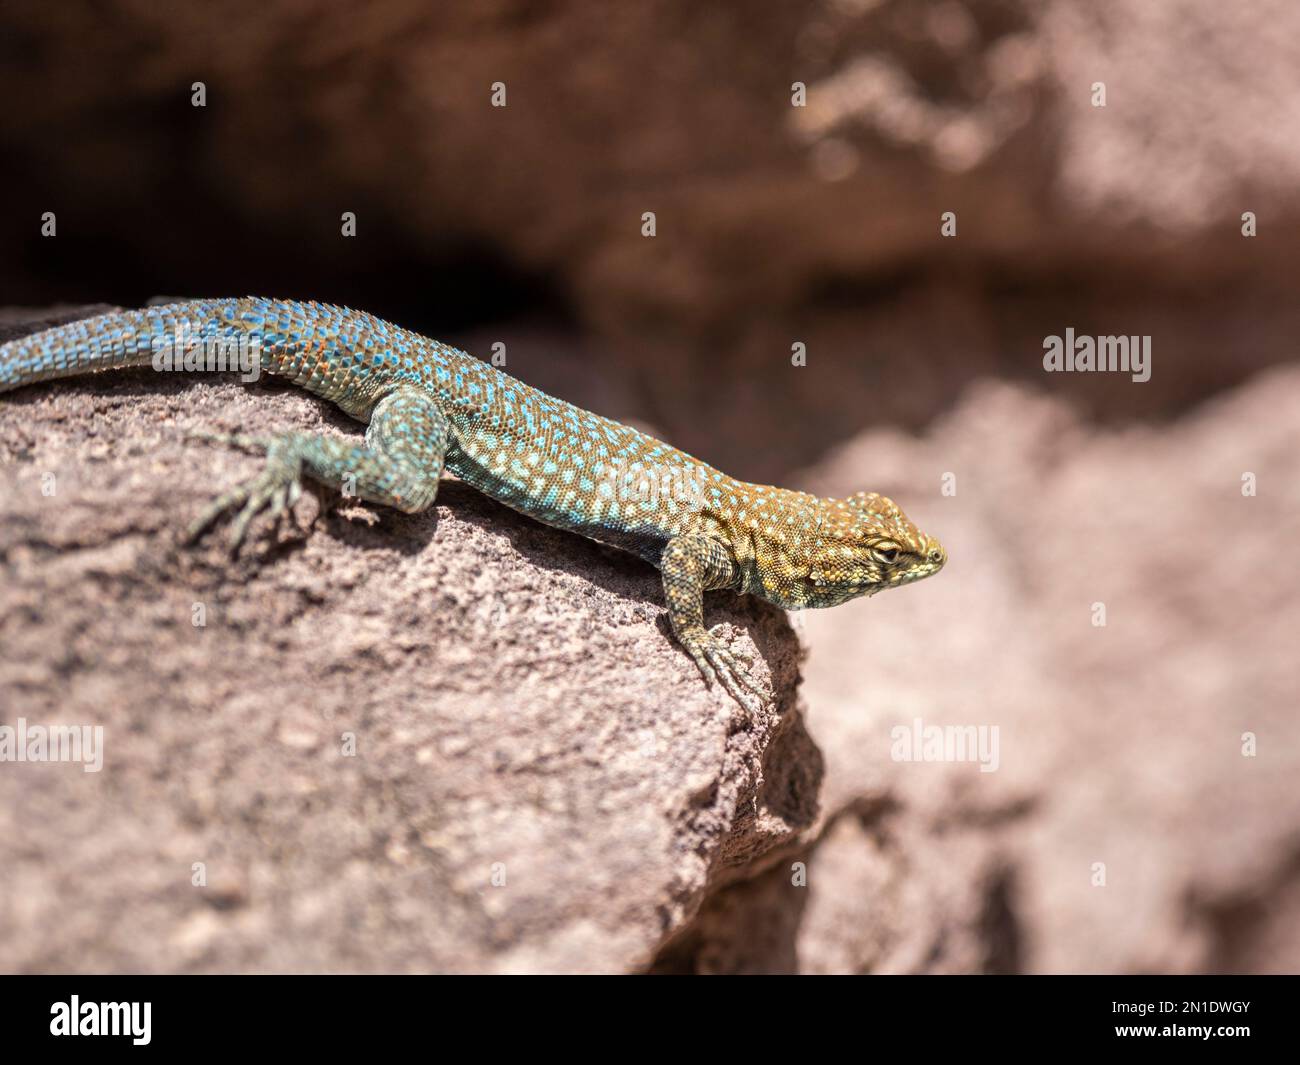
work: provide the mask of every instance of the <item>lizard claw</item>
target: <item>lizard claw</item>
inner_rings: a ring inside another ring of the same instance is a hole
[[[715,681],[751,715],[754,710],[751,699],[760,705],[769,695],[749,674],[753,664],[751,656],[735,653],[722,644],[719,638],[720,626],[715,626],[713,630],[702,631],[683,642],[711,688]]]
[[[231,528],[231,552],[236,553],[244,540],[251,521],[265,509],[277,523],[287,515],[292,515],[292,508],[301,495],[301,464],[274,442],[268,443],[257,438],[245,437],[241,440],[232,437],[226,439],[230,442],[265,448],[267,452],[267,466],[261,473],[220,496],[190,525],[185,538],[187,543],[193,543],[226,512],[240,508]]]

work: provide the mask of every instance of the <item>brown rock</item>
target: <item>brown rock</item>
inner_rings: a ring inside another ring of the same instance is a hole
[[[233,563],[219,540],[185,550],[176,535],[213,494],[256,471],[258,459],[183,438],[189,429],[358,433],[359,427],[296,389],[132,371],[36,387],[0,397],[0,709],[0,724],[103,726],[103,769],[63,763],[0,763],[0,969],[7,971],[629,971],[641,966],[693,913],[707,888],[792,838],[815,818],[820,765],[795,700],[800,648],[780,612],[749,600],[721,598],[709,608],[771,677],[777,696],[749,723],[722,691],[710,691],[666,632],[656,572],[632,558],[532,522],[456,483],[445,484],[434,512],[416,517],[358,505],[324,513],[310,533],[265,535]]]

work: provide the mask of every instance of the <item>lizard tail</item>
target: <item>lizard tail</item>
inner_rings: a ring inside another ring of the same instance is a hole
[[[238,335],[240,299],[225,299],[172,304],[135,311],[118,312],[74,322],[16,339],[0,346],[0,394],[28,384],[117,367],[150,365],[159,351],[180,351],[186,334],[196,339]]]

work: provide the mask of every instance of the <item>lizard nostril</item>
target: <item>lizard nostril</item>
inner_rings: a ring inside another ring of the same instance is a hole
[[[929,553],[929,560],[935,564],[939,564],[944,561],[944,554],[941,548],[933,547]]]

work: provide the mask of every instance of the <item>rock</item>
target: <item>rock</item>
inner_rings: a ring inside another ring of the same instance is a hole
[[[0,763],[0,969],[31,972],[514,971],[634,972],[688,921],[707,891],[793,839],[815,818],[821,759],[804,730],[796,695],[801,651],[781,612],[748,599],[718,597],[710,621],[727,621],[777,695],[750,723],[720,690],[710,691],[666,631],[656,572],[636,559],[527,520],[458,483],[445,483],[434,512],[416,517],[359,505],[324,512],[310,532],[265,535],[234,562],[219,539],[186,550],[176,536],[211,497],[257,469],[258,459],[183,437],[190,429],[359,433],[359,426],[300,391],[267,382],[255,387],[140,370],[43,385],[0,397],[0,646],[0,724],[102,726],[102,770],[63,763]]]

